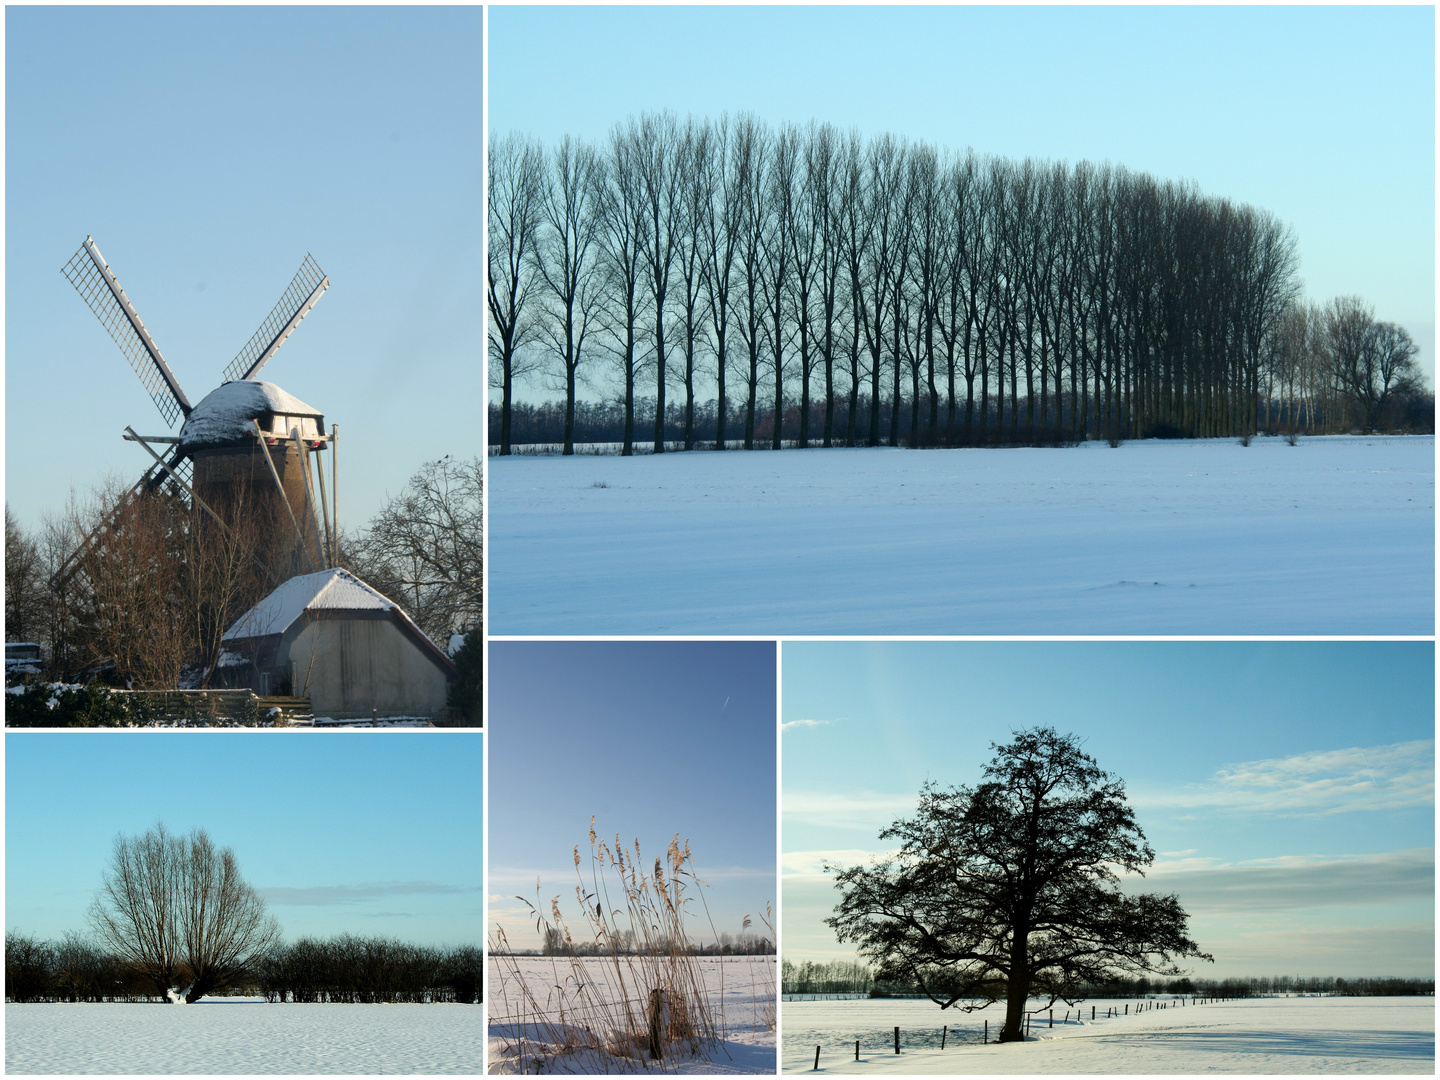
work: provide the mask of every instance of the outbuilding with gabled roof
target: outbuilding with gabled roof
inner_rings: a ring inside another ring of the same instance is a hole
[[[260,695],[291,695],[309,698],[316,717],[350,718],[380,716],[441,717],[446,713],[448,688],[457,671],[447,655],[393,601],[346,570],[336,568],[290,578],[241,617],[223,636],[227,659],[217,674],[225,685],[250,688]]]

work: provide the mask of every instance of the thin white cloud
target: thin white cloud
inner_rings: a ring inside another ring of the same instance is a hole
[[[575,884],[576,872],[573,863],[546,868],[535,868],[492,866],[488,869],[487,878],[493,886],[503,886],[508,894],[517,891],[532,893],[538,881],[542,888],[558,887],[567,890]]]
[[[788,878],[794,876],[826,876],[824,868],[828,866],[848,867],[863,864],[869,864],[873,859],[893,856],[894,852],[879,852],[869,849],[827,849],[783,852],[780,859],[781,871]]]
[[[1219,769],[1207,783],[1171,788],[1137,788],[1131,792],[1132,802],[1139,807],[1185,811],[1225,811],[1285,816],[1326,815],[1362,811],[1389,811],[1434,805],[1434,740],[1420,740],[1386,745],[1311,752],[1288,757],[1239,763]]]
[[[819,726],[827,725],[831,722],[827,720],[807,719],[798,719],[790,721],[783,721],[780,725],[782,732],[795,728],[811,728]]]
[[[1269,975],[1282,971],[1303,975],[1432,976],[1435,938],[1433,921],[1419,921],[1396,924],[1357,924],[1348,920],[1343,923],[1298,926],[1262,926],[1252,929],[1235,926],[1223,940],[1223,954],[1217,952],[1217,970],[1223,964],[1225,974]]]
[[[572,893],[577,881],[575,869],[573,865],[542,870],[519,868],[491,867],[488,876],[492,887],[505,887],[508,896],[518,892],[533,895],[538,881],[542,894],[547,896],[555,892]],[[737,880],[774,879],[776,874],[775,867],[716,866],[710,867],[701,865],[694,869],[696,876],[708,883]],[[584,873],[581,879],[589,888],[589,866],[587,862],[582,864]],[[613,873],[607,865],[606,872]],[[587,858],[586,853],[582,852],[582,858]]]
[[[784,790],[781,796],[781,812],[786,818],[805,823],[835,827],[861,829],[874,833],[897,818],[914,812],[918,797],[916,793],[897,794],[869,792],[816,792]]]
[[[1192,916],[1224,912],[1250,913],[1312,907],[1363,906],[1391,903],[1420,902],[1434,903],[1434,849],[1412,849],[1375,854],[1349,855],[1293,855],[1231,863],[1195,857],[1162,861],[1151,867],[1145,878],[1126,878],[1126,887],[1133,892],[1177,893]]]
[[[419,881],[415,882],[397,882],[311,887],[270,887],[257,889],[268,903],[287,906],[324,906],[365,902],[383,897],[406,895],[451,895],[479,891],[479,886],[461,886]]]

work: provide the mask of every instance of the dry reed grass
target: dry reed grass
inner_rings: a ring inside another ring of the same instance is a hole
[[[585,919],[579,944],[561,912],[558,895],[551,899],[547,916],[537,882],[535,902],[516,896],[529,908],[541,939],[550,944],[551,976],[543,986],[524,972],[512,954],[503,930],[496,927],[491,953],[502,985],[492,999],[519,1001],[521,1012],[502,1019],[506,1054],[520,1072],[545,1071],[550,1059],[565,1054],[567,1072],[637,1072],[665,1066],[675,1054],[697,1055],[723,1045],[725,1031],[723,973],[718,1021],[712,1010],[702,967],[686,931],[687,911],[698,897],[712,935],[715,929],[703,894],[708,885],[697,875],[689,847],[675,835],[664,857],[647,869],[638,839],[627,848],[616,834],[613,845],[598,837],[591,817],[588,867],[577,844],[572,854],[577,877],[575,896]],[[767,964],[768,988],[751,974],[752,991],[765,995],[768,1004],[759,1007],[761,1022],[775,1029],[775,964]],[[655,991],[663,991],[665,1004],[658,1061],[652,1060],[651,1005]],[[768,904],[762,922],[773,932]]]

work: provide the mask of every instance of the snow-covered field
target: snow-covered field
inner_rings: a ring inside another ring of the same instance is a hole
[[[1310,998],[1298,997],[1217,1002],[1153,1010],[1127,1016],[1104,1018],[1109,1001],[1086,1002],[1081,1022],[1062,1023],[1063,1002],[1051,1028],[1038,1016],[1031,1023],[1032,1042],[1001,1045],[980,1043],[980,1024],[989,1013],[992,1039],[1003,1018],[998,1006],[967,1016],[920,1001],[787,1002],[782,1004],[783,1072],[811,1071],[819,1045],[821,1072],[929,1074],[1066,1074],[1343,1073],[1432,1074],[1435,1067],[1435,1007],[1433,998]],[[901,1026],[901,1055],[893,1051],[893,1026]],[[941,1024],[952,1026],[943,1051],[939,1048]],[[1097,1005],[1098,1020],[1089,1021],[1090,1005]],[[854,1041],[862,1039],[859,1061],[855,1060]]]
[[[482,1008],[474,1005],[442,1004],[406,1005],[268,1004],[261,998],[204,999],[189,1006],[150,1004],[6,1004],[5,1009],[5,1073],[254,1074],[258,1073],[339,1074],[478,1074],[483,1066]]]
[[[515,980],[511,958],[490,961],[489,1007],[489,1070],[490,1074],[534,1071],[575,1073],[664,1072],[727,1074],[773,1074],[776,1068],[775,995],[776,956],[756,957],[696,958],[709,994],[709,1006],[723,1043],[698,1057],[673,1057],[653,1065],[643,1056],[628,1058],[567,1050],[550,1040],[562,1018],[556,1005],[546,998],[545,987],[568,985],[569,961],[537,957],[512,958],[533,995],[547,1010],[543,1016],[530,1012]],[[584,1015],[568,1014],[563,1019],[578,1030],[586,1025]],[[579,962],[585,966],[599,965],[605,961],[588,958]]]
[[[1099,441],[1073,448],[910,451],[878,448],[736,453],[697,452],[633,457],[493,457],[489,459],[490,631],[494,635],[589,634],[1431,634],[1434,627],[1434,437],[1325,437],[1288,445],[1282,439],[1142,441],[1111,448]]]

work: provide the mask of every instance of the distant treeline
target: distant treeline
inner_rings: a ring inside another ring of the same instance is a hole
[[[365,1003],[422,1002],[480,1003],[482,994],[483,954],[476,945],[447,948],[409,945],[393,939],[360,937],[347,934],[325,940],[304,938],[264,955],[253,976],[257,989],[268,1001]]]
[[[1001,424],[997,416],[989,426],[941,426],[911,431],[903,401],[898,436],[901,445],[919,448],[967,446],[1074,445],[1076,440],[1070,432],[1049,428],[1013,428]],[[517,401],[512,406],[510,443],[513,447],[532,446],[558,450],[564,447],[566,402],[556,400],[534,404]],[[623,444],[625,421],[623,400],[576,401],[572,443],[577,447],[608,443],[617,453]],[[1344,430],[1338,422],[1328,421],[1302,401],[1292,411],[1285,403],[1273,402],[1264,411],[1257,427],[1260,434],[1283,435],[1291,431],[1320,433]],[[1388,415],[1392,431],[1424,434],[1434,432],[1434,395],[1423,390],[1397,401]],[[702,450],[713,447],[718,429],[718,405],[714,398],[695,403],[691,443]],[[666,406],[665,438],[668,450],[685,448],[685,409],[672,402]],[[1140,437],[1161,439],[1191,437],[1195,431],[1157,420],[1140,432]],[[756,413],[756,447],[769,449],[774,428],[774,409],[762,408]],[[489,447],[497,454],[501,443],[502,411],[500,403],[491,403],[488,410]],[[781,426],[786,433],[800,429],[800,405],[787,405]],[[871,408],[869,396],[860,394],[856,402],[858,427],[866,428]],[[727,433],[739,430],[744,407],[734,407],[726,421]],[[881,401],[878,410],[881,424],[890,427],[891,403]],[[842,400],[835,405],[838,422],[848,424],[848,403]],[[637,409],[654,411],[654,398],[638,398]],[[635,451],[644,453],[650,447],[637,445]],[[821,407],[812,403],[812,414]],[[741,444],[732,438],[732,448]]]
[[[477,946],[443,947],[414,946],[392,939],[343,935],[324,940],[304,938],[266,953],[238,981],[233,993],[263,997],[272,1002],[414,1003],[431,1002],[480,1003],[482,991],[483,955]],[[160,1002],[153,984],[125,961],[99,948],[93,941],[73,931],[57,943],[12,931],[5,938],[5,999],[14,1002]]]
[[[1383,977],[1363,978],[1274,976],[1220,979],[1151,979],[1145,977],[1113,980],[1100,984],[1077,987],[1075,997],[1085,999],[1143,997],[1154,995],[1192,995],[1230,999],[1283,994],[1320,994],[1344,996],[1409,996],[1434,994],[1434,979]],[[872,997],[898,997],[923,996],[919,988],[907,982],[877,979],[875,970],[858,961],[802,962],[798,965],[787,960],[781,965],[781,992],[785,994],[866,994]]]
[[[626,941],[617,940],[614,947],[603,942],[566,942],[562,932],[552,927],[545,933],[545,943],[540,949],[491,949],[492,955],[527,956],[611,956],[617,952],[623,956],[644,956],[650,954],[642,944],[637,944],[632,932],[626,932]],[[717,956],[763,956],[776,954],[775,944],[763,935],[744,934],[733,936],[727,932],[720,934],[718,941],[705,944],[690,942],[680,949],[674,951],[662,943],[658,946],[656,955]]]
[[[968,431],[963,427],[910,430],[903,414],[901,418],[902,442],[909,446],[1004,445],[1058,445],[1070,441],[1067,434],[1050,429],[1011,429],[998,424]],[[515,402],[512,407],[511,445],[525,445],[563,448],[566,404],[562,399],[538,404]],[[623,442],[625,418],[622,400],[575,403],[574,444],[615,444],[617,450]],[[712,447],[719,429],[717,400],[711,399],[695,403],[692,440],[700,449]],[[665,438],[670,449],[684,449],[686,415],[682,405],[671,403],[666,406]],[[756,415],[756,436],[761,448],[769,448],[774,427],[774,409],[761,408]],[[498,452],[503,412],[498,403],[489,404],[489,447]],[[787,432],[798,429],[801,407],[797,404],[786,407],[782,426]],[[730,409],[725,428],[729,433],[739,429],[744,413],[743,405]],[[856,403],[858,420],[864,427],[871,409],[870,397],[861,394]],[[892,404],[882,401],[878,409],[881,421],[888,427]],[[842,401],[835,405],[842,423],[848,419],[849,405]],[[1169,429],[1158,428],[1145,434],[1157,437],[1173,437]],[[654,398],[640,398],[638,407],[654,411]],[[648,447],[635,447],[643,453]]]
[[[160,1000],[151,981],[121,959],[100,949],[92,941],[77,933],[67,934],[60,942],[51,942],[13,931],[5,936],[5,992],[7,1002],[61,1001],[66,1002],[131,1002]]]

